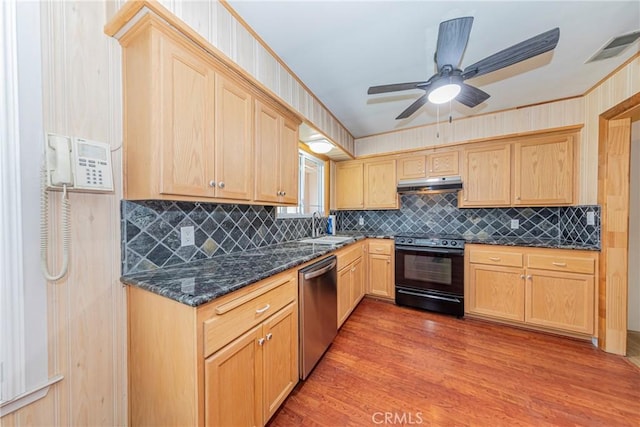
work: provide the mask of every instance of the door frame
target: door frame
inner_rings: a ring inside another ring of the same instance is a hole
[[[631,122],[640,118],[640,92],[600,114],[599,121],[598,163],[598,203],[601,207],[601,251],[599,264],[600,272],[598,280],[598,347],[604,351],[622,355],[626,354],[627,334],[628,272],[629,178],[631,131]],[[611,131],[614,126],[618,127],[618,131]]]

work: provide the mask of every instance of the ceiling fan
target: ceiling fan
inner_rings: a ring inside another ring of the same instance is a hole
[[[440,22],[435,59],[439,71],[426,81],[384,85],[368,87],[368,94],[376,94],[415,89],[421,89],[426,92],[399,115],[396,119],[403,119],[409,117],[428,101],[437,104],[444,103],[454,99],[468,107],[472,108],[483,102],[491,96],[487,93],[477,88],[464,83],[465,80],[495,71],[517,63],[554,49],[559,41],[559,28],[554,28],[487,57],[467,67],[463,70],[459,68],[462,57],[467,45],[474,17],[462,17]]]

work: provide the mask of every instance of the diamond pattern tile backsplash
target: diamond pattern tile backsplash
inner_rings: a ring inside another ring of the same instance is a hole
[[[231,205],[164,201],[122,201],[122,273],[128,274],[270,245],[311,236],[311,222],[309,218],[275,219],[275,207],[265,206]],[[456,193],[433,195],[401,195],[401,210],[381,211],[336,211],[338,231],[365,231],[377,234],[411,233],[458,234],[468,237],[514,237],[547,240],[560,240],[600,248],[600,206],[557,207],[549,208],[506,208],[458,209]],[[181,247],[180,227],[194,226],[195,245]],[[594,212],[595,225],[587,225],[587,212]],[[519,220],[519,229],[513,230],[509,226],[512,219]],[[326,230],[326,219],[321,219],[320,230]],[[360,216],[364,221],[364,226],[358,225]]]
[[[382,234],[392,233],[458,234],[467,237],[513,237],[546,240],[562,240],[568,243],[576,243],[600,248],[600,206],[554,207],[497,208],[457,209],[457,193],[445,193],[432,195],[401,195],[401,210],[367,211],[336,211],[338,230],[360,230]],[[587,225],[586,220],[587,212],[594,212],[595,225]],[[519,229],[510,229],[511,220],[519,220]],[[359,225],[359,217],[363,219],[364,225]]]
[[[230,205],[163,201],[121,201],[122,253],[122,273],[128,274],[216,256],[303,238],[311,235],[311,220],[307,218],[285,219],[275,219],[275,207],[266,206]],[[194,226],[195,245],[181,246],[180,228],[186,226]],[[321,230],[326,230],[326,219],[321,219],[319,226]]]

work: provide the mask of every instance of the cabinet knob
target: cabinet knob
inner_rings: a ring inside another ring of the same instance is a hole
[[[264,338],[259,338],[258,341],[258,345],[262,346],[264,344],[265,340]]]
[[[521,198],[522,197],[518,196],[517,195],[516,200],[521,200]]]
[[[282,196],[286,196],[286,191],[282,191]]]
[[[387,263],[390,264],[390,260],[388,258]]]
[[[209,186],[212,187],[216,187],[216,182],[213,180],[212,179],[209,183]]]
[[[221,181],[221,182],[218,183],[218,187],[222,189],[225,187],[225,183]]]
[[[266,340],[268,341],[272,339],[273,336],[272,333],[268,333],[266,336]]]
[[[521,279],[525,279],[525,275],[523,274],[521,275],[520,276]]]
[[[277,194],[277,196],[283,196],[284,195],[282,191],[278,191]]]
[[[532,276],[531,275],[527,275],[526,278],[528,280],[532,280]]]

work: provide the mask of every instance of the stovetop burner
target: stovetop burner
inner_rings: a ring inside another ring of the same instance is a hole
[[[396,245],[422,247],[445,248],[456,248],[463,249],[465,241],[460,235],[446,234],[433,235],[425,234],[403,234],[401,235],[396,235],[394,238]]]

